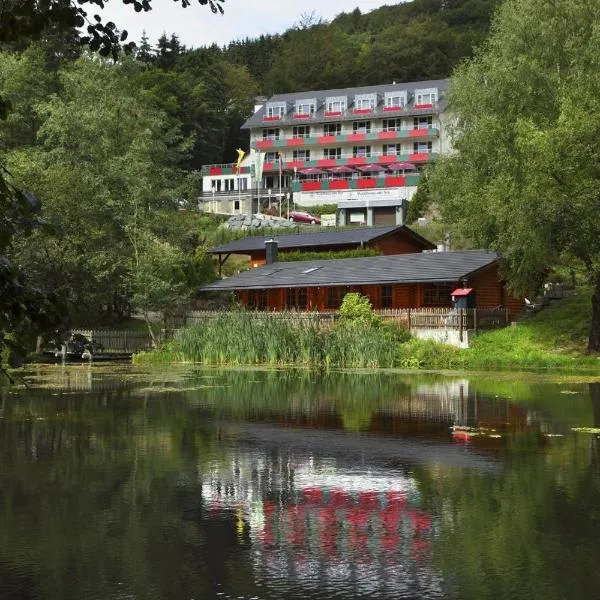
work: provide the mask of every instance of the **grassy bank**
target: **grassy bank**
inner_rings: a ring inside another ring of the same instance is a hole
[[[481,334],[475,338],[470,349],[461,349],[433,342],[407,338],[406,332],[398,328],[385,326],[365,313],[353,315],[331,329],[320,329],[316,321],[308,321],[300,326],[275,318],[256,319],[252,314],[243,311],[226,313],[217,319],[185,329],[178,339],[155,351],[137,355],[134,360],[139,363],[185,361],[216,365],[238,365],[263,364],[276,366],[293,365],[323,368],[381,368],[486,370],[499,369],[555,370],[587,372],[600,371],[600,358],[585,354],[591,311],[589,291],[582,291],[575,297],[566,299],[510,327]]]

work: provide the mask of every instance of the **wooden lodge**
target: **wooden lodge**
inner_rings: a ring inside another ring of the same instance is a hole
[[[294,310],[326,312],[338,309],[346,293],[357,292],[369,297],[374,309],[453,308],[452,292],[459,288],[470,288],[471,308],[484,309],[503,308],[512,321],[524,307],[523,300],[513,296],[506,289],[499,272],[499,258],[496,253],[482,251],[430,252],[331,260],[316,260],[297,262],[277,262],[277,248],[271,254],[273,262],[203,287],[203,292],[229,292],[234,294],[242,304],[251,309],[274,311]]]
[[[279,235],[267,237],[261,236],[253,236],[242,239],[211,249],[209,253],[218,256],[219,270],[231,254],[249,255],[249,263],[251,267],[257,267],[266,263],[266,242],[272,239],[277,242],[278,252],[282,253],[294,251],[313,252],[341,251],[365,248],[377,250],[383,255],[389,255],[415,253],[436,249],[436,245],[404,225],[385,227],[364,227],[339,230],[326,230],[314,232]]]

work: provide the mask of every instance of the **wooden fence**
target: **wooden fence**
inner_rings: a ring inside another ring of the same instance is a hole
[[[87,329],[75,329],[70,333],[84,335],[88,340],[92,340],[101,345],[100,354],[128,354],[151,348],[152,342],[148,332],[121,330]]]
[[[435,329],[476,330],[491,329],[506,326],[509,321],[508,311],[504,308],[486,309],[415,308],[409,309],[387,309],[373,311],[385,321],[395,322],[411,329]],[[299,325],[313,323],[323,327],[330,327],[339,317],[338,312],[272,311],[248,311],[254,318],[261,319],[265,318],[283,320],[290,323]],[[225,311],[195,311],[169,322],[169,329],[177,329],[216,318],[223,315]]]

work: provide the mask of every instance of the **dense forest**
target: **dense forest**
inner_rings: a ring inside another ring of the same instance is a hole
[[[42,8],[22,5],[0,14],[0,247],[3,321],[0,348],[28,331],[31,324],[108,323],[129,314],[134,306],[145,311],[177,310],[192,301],[200,283],[214,276],[211,259],[203,251],[214,233],[208,219],[194,213],[201,164],[233,161],[236,147],[247,147],[247,136],[239,127],[252,112],[255,96],[283,92],[446,77],[485,38],[497,0],[416,0],[362,13],[358,10],[341,14],[328,24],[311,15],[283,34],[235,41],[224,47],[185,48],[173,32],[153,42],[145,36],[134,45],[119,43],[126,38],[113,23],[88,25],[86,37],[76,29],[81,15],[41,14]],[[63,0],[52,0],[51,7],[61,2],[72,11],[80,10]]]

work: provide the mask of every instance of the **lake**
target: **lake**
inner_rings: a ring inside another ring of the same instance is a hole
[[[22,375],[26,384],[0,390],[0,598],[14,600],[358,599],[596,599],[600,594],[600,383],[511,374],[483,376],[374,372],[318,374],[295,370],[170,368],[121,365],[30,366]]]

